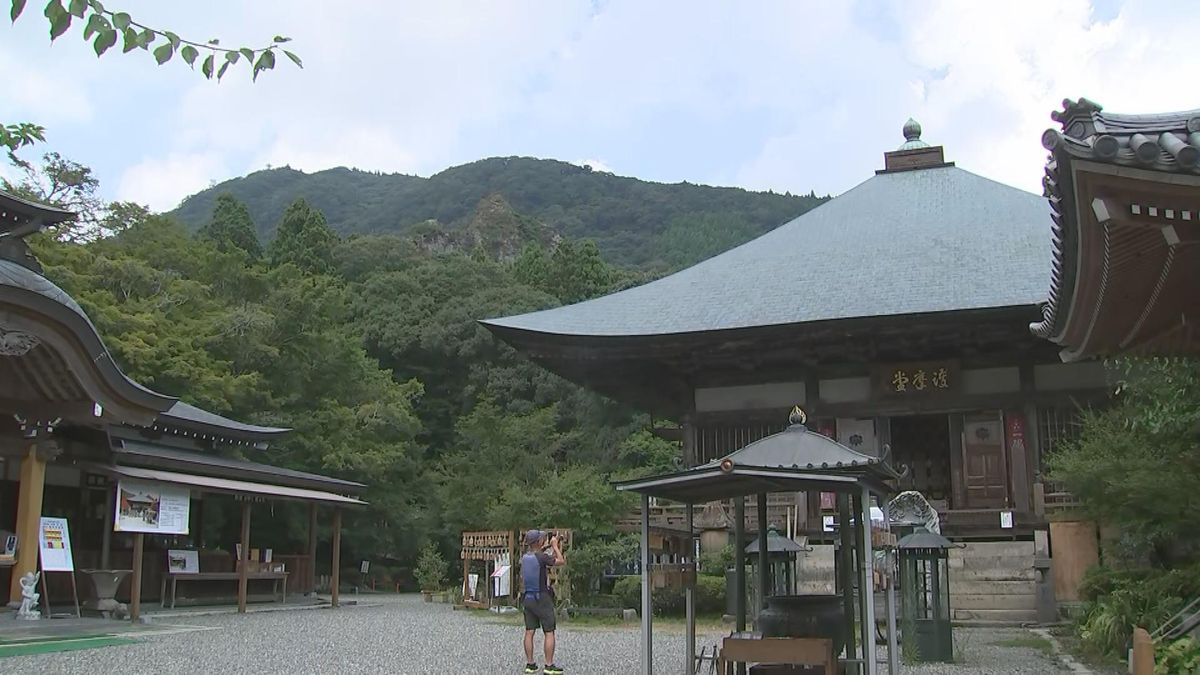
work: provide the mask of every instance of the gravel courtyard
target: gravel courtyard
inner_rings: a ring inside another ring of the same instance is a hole
[[[521,626],[510,620],[475,612],[453,611],[449,605],[423,603],[416,596],[371,599],[372,605],[329,610],[254,613],[246,616],[225,615],[165,620],[150,627],[162,633],[138,635],[137,643],[80,651],[8,658],[0,661],[0,671],[91,675],[104,672],[141,673],[392,673],[422,675],[439,673],[512,674],[521,672],[524,660],[520,648]],[[955,639],[967,662],[960,664],[905,668],[904,673],[940,673],[970,675],[1028,674],[1062,672],[1030,632],[1017,629],[958,629]],[[597,674],[637,672],[639,633],[636,626],[572,626],[566,622],[559,627],[559,663],[568,673]],[[664,625],[656,629],[655,650],[656,672],[670,674],[682,672],[683,636],[678,625]],[[716,633],[701,638],[700,645],[717,643]]]

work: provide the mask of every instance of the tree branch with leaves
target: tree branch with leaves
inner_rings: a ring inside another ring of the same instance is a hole
[[[91,44],[97,56],[101,57],[120,42],[123,53],[141,50],[151,54],[159,66],[165,64],[177,56],[194,70],[198,61],[203,77],[220,81],[231,67],[244,63],[251,65],[252,80],[256,81],[259,74],[275,67],[277,50],[298,67],[304,67],[301,58],[283,47],[291,38],[277,35],[264,47],[224,47],[217,38],[202,42],[183,38],[173,31],[152,27],[136,20],[127,12],[107,9],[99,0],[49,0],[42,13],[49,23],[49,35],[52,42],[66,34],[72,25],[83,25],[82,38]],[[38,142],[44,142],[44,128],[32,123],[0,124],[0,145],[10,153]],[[25,11],[28,0],[11,0],[10,19],[15,23]]]

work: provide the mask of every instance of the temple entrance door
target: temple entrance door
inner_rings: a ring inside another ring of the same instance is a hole
[[[1002,508],[1008,505],[1007,463],[1005,455],[1003,425],[999,412],[965,414],[963,429],[963,461],[967,508]]]

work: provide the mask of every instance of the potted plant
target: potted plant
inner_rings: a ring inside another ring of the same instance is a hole
[[[434,543],[430,542],[423,548],[415,566],[414,575],[421,590],[423,600],[431,603],[433,594],[446,583],[446,563]]]

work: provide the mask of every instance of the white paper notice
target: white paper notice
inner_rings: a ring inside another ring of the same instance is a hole
[[[1011,529],[1014,527],[1013,514],[1011,511],[1002,511],[1000,514],[1000,524],[1002,529]]]
[[[62,518],[48,518],[44,517],[40,519],[39,536],[39,545],[42,570],[52,572],[70,572],[74,571],[67,520]]]
[[[190,494],[188,488],[166,484],[137,481],[121,481],[117,487],[116,516],[114,520],[114,530],[120,532],[141,532],[157,534],[189,534]]]

